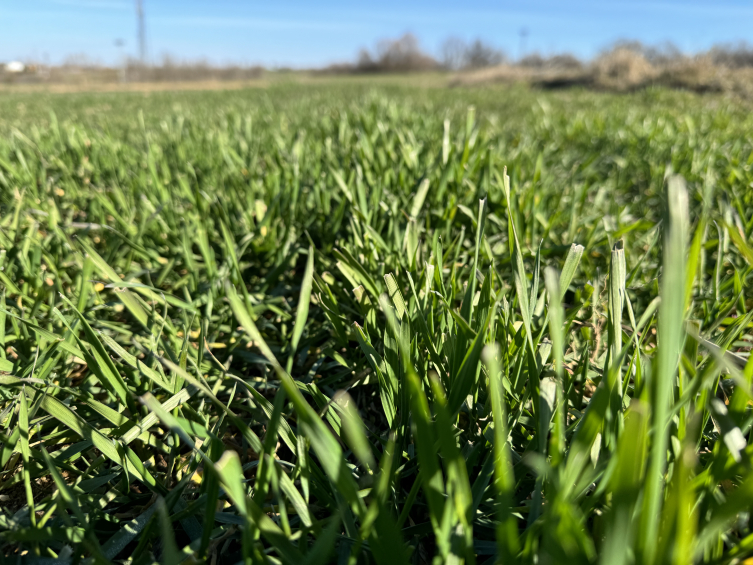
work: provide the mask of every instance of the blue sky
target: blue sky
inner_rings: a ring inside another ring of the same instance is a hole
[[[630,0],[572,0],[565,2],[554,0],[413,0],[384,0],[368,4],[339,0],[258,2],[234,0],[143,0],[146,15],[149,56],[156,62],[166,53],[183,60],[206,59],[214,63],[264,64],[270,66],[309,67],[354,59],[360,48],[373,46],[378,39],[413,32],[427,52],[437,54],[444,39],[452,34],[468,40],[479,37],[503,49],[510,56],[517,57],[520,50],[519,29],[527,28],[526,52],[569,52],[587,58],[616,40],[628,38],[655,44],[670,40],[684,51],[698,51],[717,43],[744,41],[753,42],[753,2],[740,0]],[[0,0],[0,61],[14,59],[60,62],[70,55],[86,54],[91,60],[112,64],[127,54],[137,54],[134,0]],[[125,41],[125,47],[115,47],[117,38]]]

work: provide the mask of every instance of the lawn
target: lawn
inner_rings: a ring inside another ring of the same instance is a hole
[[[618,95],[577,90],[546,92],[520,87],[453,88],[400,81],[339,80],[279,83],[237,91],[68,94],[4,92],[0,101],[0,563],[314,563],[737,564],[753,555],[753,448],[747,444],[753,418],[753,115],[746,101],[653,89]]]

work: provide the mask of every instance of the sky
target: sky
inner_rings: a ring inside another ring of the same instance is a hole
[[[307,68],[354,60],[361,48],[373,48],[378,40],[413,32],[426,52],[438,56],[443,40],[452,35],[469,41],[479,38],[505,51],[512,59],[531,52],[546,54],[568,52],[587,59],[618,40],[635,39],[654,45],[670,41],[686,53],[704,50],[717,43],[753,42],[753,3],[748,0],[568,0],[463,0],[384,0],[368,3],[339,0],[258,2],[253,0],[143,0],[146,23],[148,59],[158,63],[167,54],[180,61],[205,60],[214,64],[262,64],[269,67]],[[112,65],[138,53],[135,0],[0,0],[0,61],[17,60],[56,64],[83,54],[91,61]],[[520,33],[524,28],[528,33],[523,43]]]

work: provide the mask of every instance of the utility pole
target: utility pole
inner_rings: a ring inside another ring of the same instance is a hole
[[[136,6],[138,30],[138,39],[140,60],[142,65],[146,65],[146,43],[145,24],[143,6],[142,0],[136,0]]]
[[[125,41],[119,38],[115,40],[114,45],[118,48],[120,59],[120,68],[119,72],[120,78],[120,82],[125,83],[127,80],[127,59],[123,51],[125,45]]]
[[[521,60],[525,57],[526,49],[526,40],[529,34],[529,30],[524,27],[519,30],[520,43],[519,48],[519,60]]]

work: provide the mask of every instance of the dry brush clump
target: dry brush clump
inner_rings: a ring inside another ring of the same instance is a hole
[[[641,54],[626,48],[617,48],[597,58],[586,71],[595,86],[620,90],[632,89],[644,85],[648,82],[654,80],[659,71]]]

